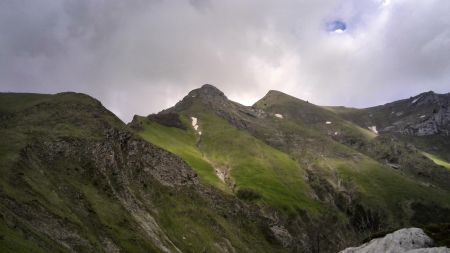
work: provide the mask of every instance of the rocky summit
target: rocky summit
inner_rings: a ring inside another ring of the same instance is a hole
[[[347,252],[447,252],[450,244],[450,173],[449,94],[424,93],[410,98],[366,109],[319,106],[278,91],[270,91],[252,106],[245,106],[228,99],[224,93],[212,85],[207,84],[190,92],[177,104],[156,114],[135,115],[132,122],[125,124],[103,106],[100,101],[83,94],[70,92],[56,94],[0,93],[0,252]]]

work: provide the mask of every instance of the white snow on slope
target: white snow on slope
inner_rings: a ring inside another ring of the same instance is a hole
[[[274,116],[278,118],[283,119],[283,115],[281,114],[275,114]]]
[[[419,97],[413,100],[412,103],[413,104],[415,104],[421,97],[420,95]]]
[[[375,126],[371,126],[369,127],[367,128],[376,134],[378,134],[377,127]]]
[[[328,125],[332,124],[332,122],[330,121],[326,121],[327,126]]]
[[[198,123],[198,119],[195,117],[191,117],[192,125],[195,131],[200,135],[202,134],[202,132],[198,130],[199,126]]]

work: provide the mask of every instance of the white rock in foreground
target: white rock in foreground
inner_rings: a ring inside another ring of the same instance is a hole
[[[380,252],[389,253],[450,253],[450,249],[444,247],[436,248],[431,248],[434,244],[433,240],[425,234],[423,230],[418,228],[405,228],[386,235],[385,237],[381,238],[374,239],[369,242],[358,247],[354,247],[348,248],[339,253],[376,253]]]

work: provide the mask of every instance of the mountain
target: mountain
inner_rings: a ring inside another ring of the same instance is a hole
[[[427,156],[439,162],[450,161],[450,93],[444,94],[437,94],[431,91],[410,98],[374,107],[363,109],[357,109],[341,107],[329,107],[331,110],[336,112],[344,118],[355,123],[360,126],[365,128],[369,127],[377,129],[378,132],[400,138],[418,147],[422,150],[427,152]]]
[[[353,244],[377,232],[412,225],[421,225],[450,222],[448,215],[450,200],[450,171],[432,161],[418,148],[405,140],[376,132],[354,122],[335,108],[324,108],[277,91],[271,91],[253,106],[244,106],[230,100],[219,90],[211,85],[206,85],[192,91],[173,107],[145,117],[136,116],[130,125],[143,138],[180,156],[197,172],[202,183],[211,185],[237,197],[261,210],[263,216],[273,220],[271,231],[284,247],[304,251],[334,251]],[[277,232],[279,227],[284,233]],[[345,108],[340,111],[351,111]]]
[[[398,229],[411,226],[422,228],[440,246],[449,246],[450,170],[444,166],[450,161],[445,157],[446,125],[437,119],[438,131],[426,136],[413,135],[407,131],[381,131],[386,127],[377,121],[366,122],[364,110],[340,107],[321,107],[277,91],[272,91],[252,106],[244,106],[228,99],[225,94],[212,85],[206,85],[192,91],[177,104],[159,113],[135,117],[127,126],[92,97],[82,94],[69,92],[52,95],[21,93],[0,93],[0,252],[335,252]],[[413,116],[414,107],[406,114]]]
[[[1,170],[0,185],[0,252],[213,252],[240,251],[276,252],[279,246],[269,243],[264,228],[267,221],[255,214],[253,210],[231,196],[213,188],[201,185],[195,172],[180,158],[143,140],[97,101],[83,94],[67,93],[53,95],[0,93],[0,166]]]
[[[446,94],[437,94],[431,91],[413,97],[379,106],[364,109],[342,110],[338,113],[360,125],[369,127],[374,126],[378,132],[385,133],[398,133],[413,136],[430,136],[435,135],[446,136],[450,136],[450,93]]]

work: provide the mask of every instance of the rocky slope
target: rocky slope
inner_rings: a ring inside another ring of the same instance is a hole
[[[419,136],[428,136],[433,135],[450,136],[450,93],[446,94],[437,94],[431,91],[413,97],[379,106],[363,109],[349,109],[341,108],[341,115],[355,122],[364,127],[376,127],[377,131],[381,133],[399,133],[404,135]]]
[[[383,105],[373,107],[364,109],[359,109],[340,107],[328,107],[346,119],[355,123],[364,128],[376,129],[381,134],[390,135],[413,144],[422,150],[436,155],[447,161],[450,160],[450,93],[444,94],[437,94],[431,91],[406,99],[397,101]]]

